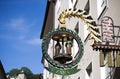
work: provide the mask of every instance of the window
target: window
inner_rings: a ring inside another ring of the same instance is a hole
[[[87,40],[88,34],[89,34],[86,23],[84,26],[84,40]],[[90,4],[89,0],[88,1],[86,4],[85,8],[84,9],[87,13],[88,14],[89,14],[90,8]]]
[[[79,33],[79,23],[78,21],[74,29],[77,34]]]
[[[92,71],[92,62],[87,66],[86,71],[86,79],[90,79],[90,78]]]
[[[57,0],[56,4],[57,6],[57,14],[59,12],[60,8],[60,0]]]
[[[90,4],[89,0],[88,1],[86,4],[86,5],[84,9],[87,13],[88,15],[89,13],[90,8]]]
[[[102,14],[106,11],[107,7],[107,0],[97,0],[97,9],[98,17],[99,19],[101,15],[102,17]]]
[[[76,6],[77,1],[78,0],[69,0],[69,8],[74,8],[75,4]]]
[[[80,79],[80,77],[77,78]]]
[[[90,76],[92,72],[92,63],[90,63],[86,69],[88,75]]]
[[[76,5],[77,0],[71,0],[71,1],[74,7],[75,3]]]
[[[87,72],[85,72],[85,79],[90,79],[89,74],[88,76]]]

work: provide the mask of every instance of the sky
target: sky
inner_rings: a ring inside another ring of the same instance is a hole
[[[40,35],[42,30],[43,20],[44,22],[45,11],[47,0],[0,0],[0,59],[4,67],[6,73],[7,72],[14,68],[18,68],[19,69],[24,66],[29,68],[34,74],[42,73],[43,71],[43,66],[41,62],[42,56],[41,45],[42,41],[40,39]]]

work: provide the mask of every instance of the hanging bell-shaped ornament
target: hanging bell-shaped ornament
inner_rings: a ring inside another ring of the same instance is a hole
[[[66,43],[66,54],[70,56],[71,56],[72,52],[72,48],[73,44],[72,46],[72,41],[68,40]]]
[[[120,67],[120,53],[118,51],[116,54],[116,67]]]
[[[64,41],[62,41],[62,47],[60,44],[58,40],[57,39],[57,44],[55,46],[55,55],[53,59],[56,61],[57,61],[62,64],[66,63],[66,61],[67,61],[65,56],[64,53]],[[60,53],[61,48],[62,48],[62,52]],[[62,40],[63,40],[63,39],[62,38]]]
[[[107,55],[108,62],[108,66],[111,67],[113,66],[112,61],[112,57],[111,52],[108,52]]]
[[[104,65],[104,54],[101,50],[99,55],[100,61],[100,67],[103,67]]]
[[[58,56],[60,53],[61,46],[59,42],[59,40],[57,40],[57,42],[55,46],[55,56]]]

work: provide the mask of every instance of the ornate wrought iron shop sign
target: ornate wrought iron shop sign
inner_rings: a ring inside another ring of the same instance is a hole
[[[107,66],[111,68],[115,68],[120,67],[120,44],[117,44],[117,42],[119,36],[115,36],[114,31],[115,30],[117,33],[117,28],[116,30],[113,28],[115,28],[112,18],[108,16],[104,16],[101,21],[101,28],[102,38],[102,42],[98,44],[93,44],[92,47],[93,45],[93,50],[94,50],[98,51],[97,50],[101,53],[99,53],[100,63],[100,67],[104,67],[107,63]],[[119,35],[119,31],[118,29],[118,33]],[[115,39],[116,37],[117,39]]]
[[[77,73],[80,69],[77,68],[81,58],[82,58],[84,51],[83,43],[82,43],[81,39],[78,35],[78,34],[71,30],[66,28],[65,23],[66,23],[65,18],[71,17],[71,16],[79,18],[83,20],[87,25],[91,39],[93,39],[93,43],[99,42],[101,41],[99,37],[100,37],[99,30],[98,32],[98,27],[97,27],[95,22],[92,17],[85,12],[85,11],[77,9],[68,9],[64,11],[63,11],[58,20],[59,20],[61,24],[60,27],[54,30],[52,30],[47,34],[46,35],[43,39],[42,46],[42,51],[44,59],[46,59],[48,63],[48,66],[45,66],[46,69],[51,72],[56,74],[63,75],[69,75]],[[52,53],[52,52],[48,50],[49,46],[49,42],[52,40],[54,42],[53,47],[53,55],[52,55],[48,53]],[[72,49],[73,51],[74,42],[78,43],[77,44],[78,50],[73,52]],[[74,55],[73,57],[72,53],[76,53],[75,57]]]
[[[104,17],[103,18],[101,22],[102,28],[102,41],[105,42],[114,42],[113,35],[114,37],[114,29],[113,24],[114,26],[113,21],[110,17],[106,16]]]

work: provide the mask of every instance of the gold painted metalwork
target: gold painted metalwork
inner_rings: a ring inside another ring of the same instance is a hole
[[[111,52],[109,52],[107,53],[108,65],[110,67],[114,66],[113,65],[112,60],[113,62]]]
[[[101,42],[100,35],[99,30],[98,32],[99,29],[96,24],[95,22],[90,15],[86,14],[87,13],[83,10],[75,9],[68,9],[64,11],[60,14],[60,15],[58,19],[61,24],[60,23],[60,28],[66,28],[65,24],[66,22],[66,20],[65,19],[69,17],[76,17],[82,19],[87,25],[88,30],[90,35],[90,38],[93,39],[93,43],[100,42]]]
[[[67,41],[66,44],[66,51],[67,55],[71,56],[72,52],[72,42],[71,41]]]
[[[120,53],[118,51],[116,54],[116,67],[120,67]]]
[[[59,42],[59,40],[57,40],[57,42],[55,46],[55,56],[59,55],[60,53],[61,46]]]
[[[103,67],[104,65],[104,54],[101,50],[99,55],[100,57],[99,56],[100,59],[100,67]]]

